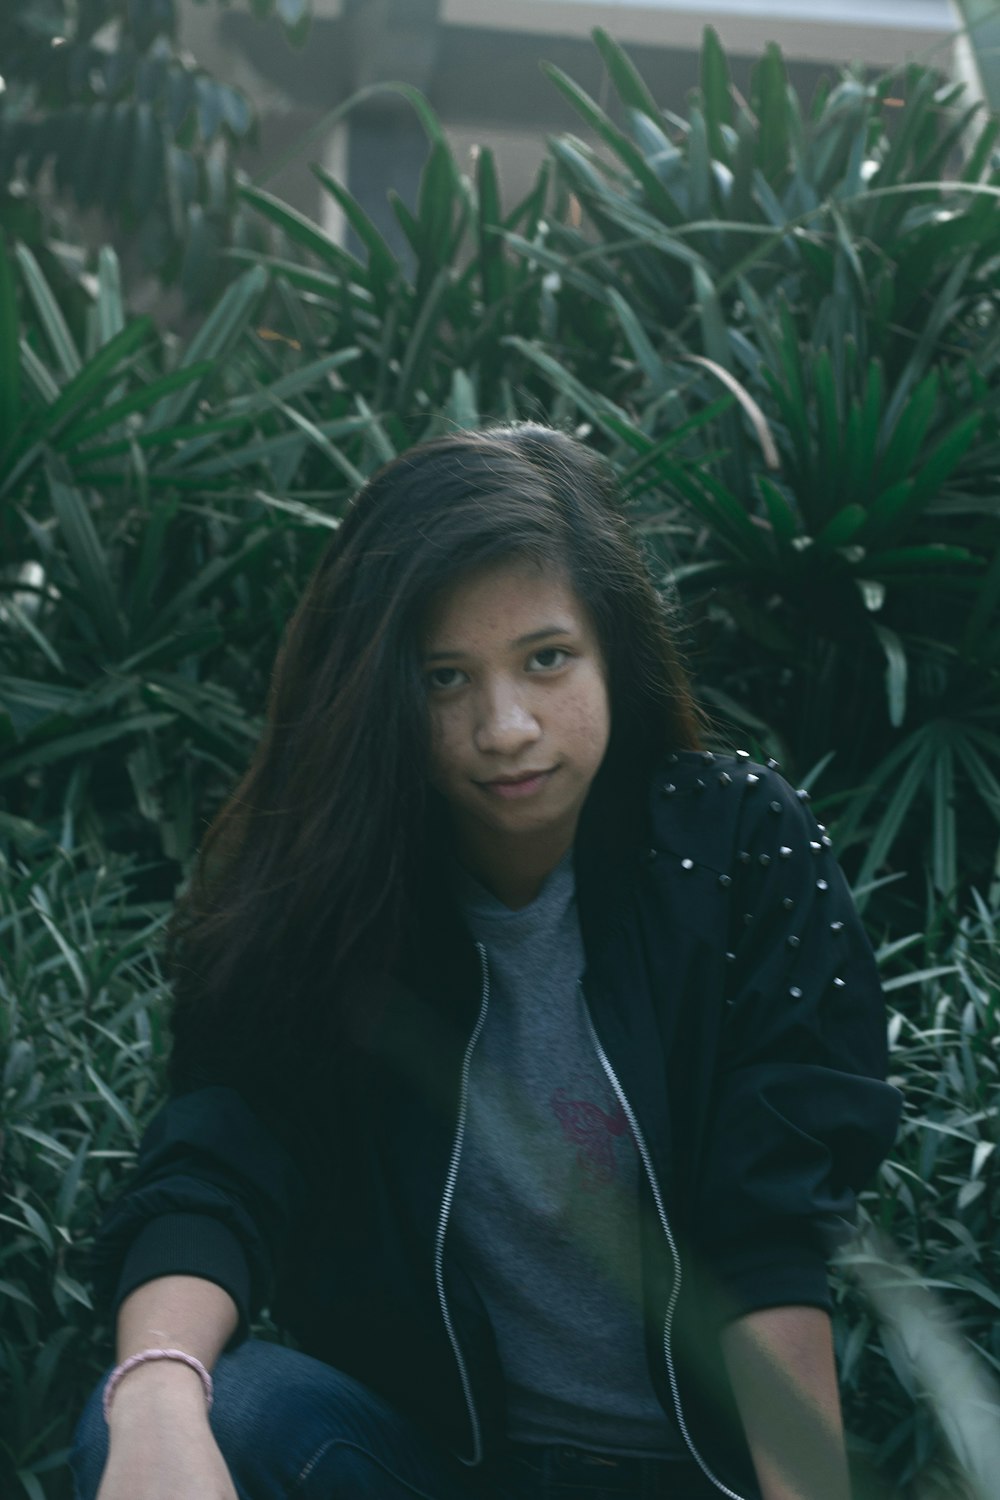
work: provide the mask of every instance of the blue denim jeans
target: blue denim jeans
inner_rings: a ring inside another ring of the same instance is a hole
[[[512,1446],[487,1470],[469,1470],[439,1447],[419,1427],[370,1390],[325,1363],[279,1345],[250,1340],[219,1360],[214,1373],[215,1397],[210,1421],[241,1500],[577,1500],[708,1500],[720,1492],[705,1482],[693,1462],[619,1459],[565,1446]],[[93,1394],[79,1423],[71,1459],[77,1500],[95,1500],[107,1454],[107,1431],[101,1412],[103,1381]]]

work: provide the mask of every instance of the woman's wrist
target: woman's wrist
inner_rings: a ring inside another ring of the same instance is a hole
[[[107,1415],[108,1427],[112,1429],[133,1420],[137,1413],[169,1407],[172,1412],[190,1414],[208,1422],[208,1408],[202,1383],[196,1370],[178,1360],[158,1360],[136,1365],[121,1380],[114,1392]]]

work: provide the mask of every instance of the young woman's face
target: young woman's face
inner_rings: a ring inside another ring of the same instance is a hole
[[[541,859],[554,864],[571,844],[582,805],[606,751],[611,726],[604,660],[591,620],[563,574],[526,561],[513,561],[465,576],[440,594],[429,614],[421,644],[432,731],[432,781],[452,807],[460,842],[483,862],[535,845]]]

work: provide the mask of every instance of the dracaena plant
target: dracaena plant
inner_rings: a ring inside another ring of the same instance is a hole
[[[226,268],[220,251],[245,237],[250,227],[235,194],[239,150],[255,136],[256,118],[252,101],[238,89],[214,77],[178,46],[179,7],[176,0],[6,0],[0,15],[0,47],[5,87],[0,93],[0,224],[45,247],[46,222],[28,208],[46,168],[61,212],[100,211],[121,241],[137,248],[142,264],[163,279],[178,280],[190,305],[206,305]],[[253,13],[262,19],[275,14],[292,44],[302,42],[310,22],[310,0],[253,0]]]
[[[388,195],[404,248],[397,254],[350,192],[319,166],[312,167],[324,192],[331,196],[353,233],[357,254],[266,190],[263,184],[242,188],[242,198],[268,226],[274,240],[271,254],[236,250],[235,257],[269,269],[300,338],[316,351],[352,343],[360,352],[350,376],[358,407],[373,418],[363,451],[383,460],[419,437],[493,417],[542,416],[549,405],[549,391],[511,340],[551,338],[567,323],[540,260],[511,253],[508,242],[541,248],[552,220],[565,216],[566,200],[553,202],[550,163],[544,161],[530,190],[520,202],[505,209],[495,154],[486,144],[477,149],[471,178],[461,168],[435,115],[419,93],[406,85],[375,85],[352,97],[326,117],[330,125],[385,87],[406,97],[427,137],[428,153],[413,211],[391,189]],[[580,295],[573,344],[578,360],[590,359],[595,379],[602,350],[610,353],[612,324],[604,307]]]
[[[701,86],[683,117],[659,106],[623,51],[601,32],[596,34],[618,100],[614,119],[557,69],[548,72],[603,143],[603,153],[568,135],[552,144],[557,168],[590,219],[587,232],[555,224],[544,248],[553,272],[614,312],[621,333],[611,378],[596,387],[550,348],[525,351],[598,430],[644,502],[647,522],[693,612],[699,664],[715,707],[804,774],[824,762],[821,786],[866,879],[881,869],[927,870],[939,895],[992,870],[1000,830],[1000,619],[995,555],[1000,537],[1000,308],[1000,176],[994,151],[1000,126],[929,70],[916,68],[871,82],[849,74],[804,106],[792,90],[775,47],[759,63],[748,102],[731,87],[725,53],[710,30],[703,46]],[[727,386],[740,398],[721,411],[716,402]],[[961,870],[956,852],[962,831],[969,837]]]
[[[159,335],[147,320],[126,317],[112,251],[98,257],[95,297],[75,291],[73,316],[26,245],[12,246],[0,262],[4,421],[0,487],[8,538],[0,600],[9,632],[0,669],[0,787],[11,811],[53,827],[68,816],[85,818],[92,841],[172,861],[159,880],[169,885],[192,852],[199,818],[245,761],[253,740],[280,631],[322,543],[351,493],[374,467],[423,434],[479,422],[483,413],[542,414],[541,399],[513,377],[532,370],[508,341],[513,332],[538,334],[555,309],[542,277],[507,252],[503,234],[539,235],[549,185],[545,169],[526,201],[504,214],[492,154],[481,152],[474,185],[464,179],[424,101],[415,98],[432,143],[415,215],[396,203],[413,255],[398,260],[344,189],[326,178],[365,248],[358,259],[261,189],[246,190],[247,201],[275,235],[275,246],[233,282],[185,345]]]
[[[126,317],[113,252],[103,251],[82,347],[32,253],[20,245],[0,252],[0,433],[0,524],[4,533],[0,578],[0,795],[7,813],[51,827],[78,824],[89,843],[168,861],[167,889],[193,850],[201,811],[239,771],[259,730],[257,720],[280,630],[321,540],[335,520],[329,511],[282,497],[306,450],[321,452],[335,499],[354,482],[354,470],[333,443],[367,424],[355,412],[336,418],[338,371],[357,356],[350,346],[313,361],[261,338],[265,272],[251,269],[232,284],[185,346],[170,345],[146,320]]]

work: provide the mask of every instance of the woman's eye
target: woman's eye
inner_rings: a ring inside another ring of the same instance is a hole
[[[544,671],[557,669],[562,666],[569,657],[569,653],[565,648],[553,647],[547,647],[535,652],[530,659],[531,663],[535,665],[536,669]]]
[[[427,681],[430,688],[438,690],[445,690],[457,686],[464,676],[459,669],[452,667],[441,667],[430,671],[427,675]]]

